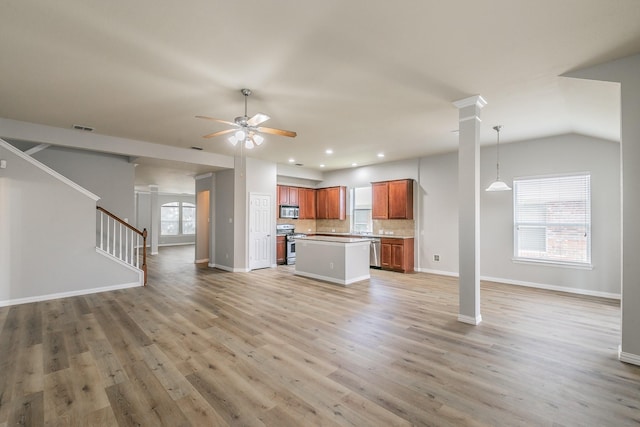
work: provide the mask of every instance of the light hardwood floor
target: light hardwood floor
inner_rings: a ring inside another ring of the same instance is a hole
[[[161,248],[161,254],[151,258],[148,287],[0,308],[0,426],[28,425],[259,426],[347,425],[351,426],[458,425],[615,426],[640,424],[640,367],[621,363],[616,358],[619,335],[620,310],[618,302],[491,283],[482,283],[482,323],[476,327],[457,322],[457,279],[425,274],[405,275],[373,270],[372,279],[344,287],[293,276],[291,267],[233,274],[192,265],[192,248]]]

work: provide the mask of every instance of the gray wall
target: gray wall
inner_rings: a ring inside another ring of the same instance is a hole
[[[619,359],[640,365],[640,311],[637,306],[640,299],[640,264],[637,257],[640,252],[640,195],[640,119],[640,72],[640,55],[634,55],[629,57],[609,62],[567,74],[572,77],[617,82],[621,82],[621,105],[622,177],[623,202],[622,223],[623,235],[622,240],[622,335]]]
[[[215,201],[216,197],[215,188],[215,174],[206,174],[200,177],[196,177],[196,191],[197,217],[197,226],[196,247],[195,260],[201,260],[207,259],[211,264],[215,257]],[[209,203],[208,210],[209,214],[208,218],[201,218],[201,214],[206,211],[199,206],[198,194],[202,192],[209,192]],[[201,228],[208,226],[209,232],[207,236],[203,234]]]
[[[216,232],[215,245],[215,261],[209,265],[229,270],[233,270],[234,266],[234,250],[235,246],[234,235],[234,188],[235,170],[226,170],[216,173],[215,184],[215,228]]]
[[[573,135],[567,135],[539,140],[502,145],[500,152],[500,177],[510,184],[517,177],[587,172],[591,172],[592,258],[592,270],[533,264],[515,263],[511,261],[513,254],[513,192],[495,193],[481,191],[481,264],[483,276],[511,282],[538,283],[574,289],[581,289],[604,294],[620,295],[620,203],[621,199],[620,178],[620,143]],[[481,157],[482,164],[481,181],[485,188],[495,177],[495,147],[483,149]]]
[[[93,292],[101,288],[139,285],[140,274],[96,252],[95,244],[96,222],[95,200],[32,164],[0,140],[0,158],[7,160],[7,168],[0,171],[0,304],[15,302],[44,299],[48,296],[60,296]]]
[[[577,172],[592,172],[592,270],[517,263],[512,262],[513,246],[513,192],[488,193],[483,190],[495,179],[495,146],[489,146],[481,149],[481,196],[480,200],[481,218],[481,274],[484,279],[493,279],[509,283],[554,288],[560,288],[597,295],[614,296],[620,294],[620,167],[619,163],[620,147],[618,143],[574,135],[566,135],[546,139],[501,145],[501,176],[507,183],[518,177]],[[416,203],[416,268],[422,271],[458,276],[458,223],[457,152],[418,159],[325,173],[325,179],[319,186],[339,185],[362,186],[371,181],[406,178],[417,179]],[[439,262],[432,261],[435,253],[441,256]]]
[[[100,197],[98,205],[110,211],[123,219],[134,222],[134,192],[135,168],[133,164],[129,162],[127,157],[103,153],[53,146],[36,153],[33,157],[56,171],[92,192]]]
[[[171,245],[190,244],[195,244],[195,235],[177,236],[164,236],[160,235],[160,221],[158,221],[158,226],[155,230],[151,225],[151,200],[150,193],[140,192],[135,192],[136,208],[136,216],[135,227],[141,230],[146,228],[149,234],[157,233],[159,245],[167,246]],[[195,204],[195,195],[193,195],[158,193],[158,210],[164,203],[177,202],[186,202]],[[147,240],[149,245],[151,241],[150,235]],[[160,212],[156,213],[160,219]]]

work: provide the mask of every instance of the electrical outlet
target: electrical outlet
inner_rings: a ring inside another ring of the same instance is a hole
[[[437,255],[437,254],[433,256],[434,261],[439,262],[440,260],[440,255]]]
[[[330,262],[330,268],[332,271],[334,267],[334,263],[332,262]]]

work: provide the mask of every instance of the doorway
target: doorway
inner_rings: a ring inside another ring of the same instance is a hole
[[[209,262],[210,258],[209,241],[210,243],[210,190],[197,192],[196,199],[196,236],[195,259],[195,263]]]

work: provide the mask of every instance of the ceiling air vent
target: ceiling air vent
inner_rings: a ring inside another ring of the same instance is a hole
[[[91,127],[82,125],[75,125],[74,123],[73,128],[74,129],[89,132],[93,132],[95,128]]]

